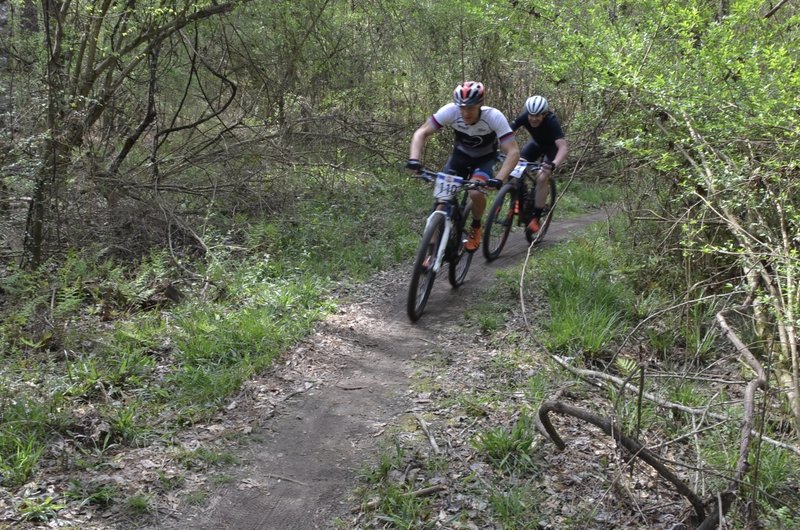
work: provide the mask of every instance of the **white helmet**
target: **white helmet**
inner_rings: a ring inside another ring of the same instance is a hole
[[[548,104],[547,100],[543,97],[539,95],[529,97],[526,101],[525,106],[525,110],[531,115],[535,115],[545,113],[548,109]]]

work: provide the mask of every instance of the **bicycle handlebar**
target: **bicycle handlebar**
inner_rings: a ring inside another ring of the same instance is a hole
[[[524,158],[520,158],[518,163],[525,162],[526,164],[526,170],[530,170],[537,171],[542,169],[544,163],[538,162],[532,162],[528,161]],[[504,162],[506,157],[505,153],[499,152],[497,155],[498,162]]]
[[[412,178],[418,178],[426,181],[427,182],[431,182],[435,181],[438,175],[458,176],[442,172],[438,172],[422,167],[418,174],[412,176]],[[490,181],[472,180],[462,177],[464,180],[462,185],[464,189],[468,190],[480,188],[485,188],[492,187]]]

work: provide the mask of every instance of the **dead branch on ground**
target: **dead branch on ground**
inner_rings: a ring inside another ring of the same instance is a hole
[[[705,513],[704,502],[697,496],[693,490],[668,468],[660,462],[658,458],[637,441],[624,435],[618,425],[610,419],[599,416],[586,410],[557,401],[547,401],[539,408],[539,420],[549,436],[560,451],[567,447],[551,423],[549,416],[550,411],[569,415],[582,420],[599,428],[621,445],[634,456],[641,459],[652,467],[666,480],[675,486],[678,492],[684,496],[692,505],[700,521],[705,519]]]

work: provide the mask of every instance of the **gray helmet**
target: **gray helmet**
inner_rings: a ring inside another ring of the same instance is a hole
[[[547,100],[543,97],[539,95],[535,95],[528,98],[525,104],[525,109],[529,114],[533,115],[542,114],[548,110],[548,104]]]

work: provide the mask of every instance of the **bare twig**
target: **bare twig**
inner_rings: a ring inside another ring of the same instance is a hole
[[[431,446],[433,450],[435,455],[440,455],[441,451],[436,442],[431,432],[427,423],[419,414],[415,414],[415,417],[420,426],[422,430],[426,435]]]
[[[289,482],[308,487],[308,484],[298,480],[283,476],[274,474],[266,474],[265,476],[272,479],[280,481],[284,481]]]
[[[764,18],[769,18],[777,12],[782,6],[786,4],[790,0],[780,0],[778,4],[768,11],[764,16]]]
[[[755,394],[758,389],[766,392],[768,388],[768,381],[766,373],[760,363],[728,325],[723,312],[718,312],[717,321],[728,339],[755,372],[757,377],[747,385],[744,398],[744,409],[740,440],[739,455],[733,479],[726,490],[718,494],[718,502],[714,511],[698,526],[698,530],[713,530],[725,515],[739,492],[742,480],[749,470],[749,456],[753,425]]]

